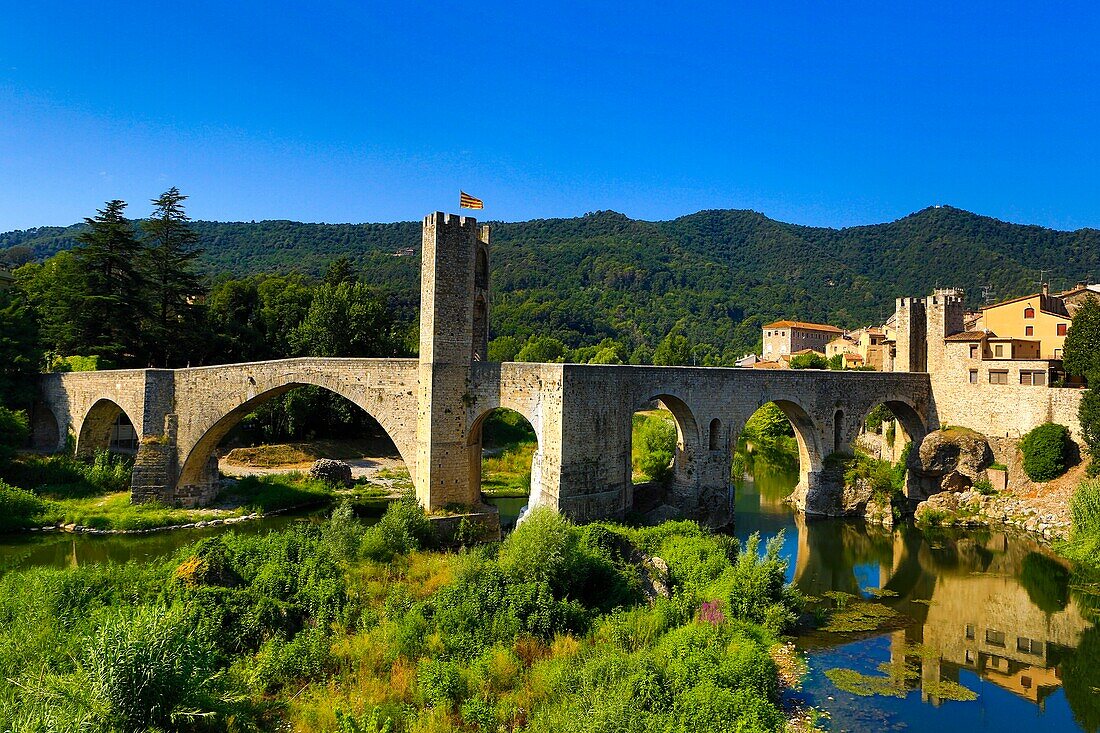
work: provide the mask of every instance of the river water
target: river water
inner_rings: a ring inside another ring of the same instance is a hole
[[[735,493],[737,536],[743,540],[756,531],[765,540],[783,532],[782,553],[789,562],[788,578],[803,592],[830,608],[841,597],[847,609],[863,601],[883,604],[892,615],[880,630],[805,634],[795,642],[807,656],[809,671],[796,698],[828,713],[821,725],[833,731],[936,731],[942,733],[985,731],[1100,731],[1100,633],[1087,619],[1095,616],[1087,599],[1070,587],[1071,570],[1034,542],[999,532],[961,532],[927,535],[907,524],[892,531],[840,519],[808,520],[793,513],[783,501],[797,479],[796,463],[757,456],[750,464],[750,474]],[[182,546],[229,529],[218,527],[135,536],[25,535],[0,542],[0,571],[37,566],[64,567],[107,561],[151,560],[171,553]],[[321,521],[323,511],[304,515],[280,516],[232,526],[237,533],[265,532],[303,521]],[[525,499],[497,499],[503,525],[513,521]],[[825,673],[839,674],[850,680],[841,690]],[[976,699],[958,700],[960,690]]]
[[[783,554],[789,562],[788,578],[805,594],[822,599],[820,605],[834,609],[834,598],[844,598],[848,608],[864,600],[881,604],[894,614],[881,630],[843,633],[813,633],[797,638],[797,646],[807,654],[809,673],[796,697],[829,714],[822,726],[837,731],[1076,731],[1100,730],[1100,633],[1087,618],[1095,618],[1094,603],[1071,588],[1071,569],[1031,540],[998,532],[939,532],[927,535],[908,524],[891,531],[843,519],[808,520],[793,513],[783,500],[797,481],[797,463],[756,459],[753,472],[736,492],[736,534],[743,540],[756,531],[765,539],[783,532]],[[825,672],[856,680],[855,692],[839,689]]]

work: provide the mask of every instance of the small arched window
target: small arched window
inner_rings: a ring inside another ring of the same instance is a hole
[[[716,451],[720,449],[720,442],[721,422],[717,417],[710,422],[709,437],[709,450]]]
[[[488,263],[488,258],[484,248],[479,248],[477,254],[475,276],[475,287],[483,290],[488,289],[489,274]]]
[[[1029,306],[1025,308],[1023,317],[1026,319],[1035,319],[1035,312],[1034,308]]]

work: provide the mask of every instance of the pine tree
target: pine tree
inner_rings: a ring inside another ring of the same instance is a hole
[[[197,303],[204,293],[204,284],[194,268],[196,260],[202,251],[194,246],[198,237],[191,227],[183,205],[187,197],[174,187],[152,201],[154,210],[150,218],[141,222],[146,248],[144,269],[149,282],[150,300],[150,315],[146,331],[152,363],[163,366],[173,366],[185,363],[189,347],[199,330],[199,315]]]
[[[129,221],[125,217],[126,202],[111,199],[94,217],[84,219],[89,228],[77,238],[82,245],[75,250],[77,269],[75,281],[68,283],[67,307],[72,337],[70,347],[75,354],[99,356],[106,366],[122,366],[134,363],[138,359],[140,324],[145,313],[144,280],[140,273],[139,264],[142,248]]]

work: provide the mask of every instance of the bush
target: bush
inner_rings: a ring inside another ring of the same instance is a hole
[[[799,592],[786,582],[787,561],[780,558],[784,534],[781,532],[768,541],[763,554],[759,554],[760,536],[753,532],[740,551],[730,579],[729,603],[732,614],[738,618],[760,624],[777,634],[792,626],[797,619],[796,611],[803,605]]]
[[[1070,506],[1071,514],[1071,525],[1069,554],[1079,561],[1095,566],[1100,563],[1100,525],[1100,479],[1088,479],[1079,484],[1072,498]]]
[[[102,706],[102,714],[111,726],[131,731],[153,728],[176,730],[206,727],[217,730],[217,717],[226,710],[227,698],[223,697],[215,647],[204,629],[191,628],[180,615],[161,607],[148,606],[107,616],[88,643],[85,653],[85,662],[91,691]]]
[[[49,508],[49,503],[41,499],[31,492],[12,486],[0,480],[0,533],[16,531],[42,523],[36,520]]]
[[[671,467],[677,443],[677,431],[675,423],[669,419],[648,417],[637,432],[640,445],[638,469],[651,480],[660,481],[665,479],[671,474]]]
[[[1023,454],[1023,465],[1025,473],[1034,481],[1042,482],[1052,480],[1065,472],[1070,445],[1069,432],[1065,426],[1052,423],[1045,423],[1036,427],[1026,434],[1020,442],[1019,447]]]
[[[800,354],[792,357],[790,361],[790,369],[828,369],[828,363],[822,355],[815,353],[809,353],[805,354]]]
[[[29,427],[26,414],[21,411],[16,411],[0,406],[0,468],[8,463],[17,450],[25,445],[29,436]]]
[[[360,547],[361,553],[365,558],[379,562],[389,562],[394,556],[404,554],[428,545],[432,537],[431,523],[414,496],[406,496],[390,504],[377,524],[367,528],[363,536]]]

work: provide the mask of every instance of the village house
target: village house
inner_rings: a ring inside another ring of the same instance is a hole
[[[840,354],[843,358],[843,368],[870,367],[879,371],[883,371],[886,334],[884,328],[866,327],[845,333],[830,341],[825,347],[825,357],[831,360]]]
[[[842,333],[842,329],[829,325],[787,320],[781,320],[762,326],[763,351],[760,357],[765,361],[777,361],[785,355],[789,356],[808,349],[824,355],[827,343]]]
[[[1039,358],[1053,360],[1061,359],[1066,334],[1072,318],[1062,297],[1050,294],[1048,287],[1045,283],[1040,293],[1015,298],[981,308],[982,317],[975,331],[979,330],[991,333],[995,340],[990,343],[993,348],[993,358]]]

